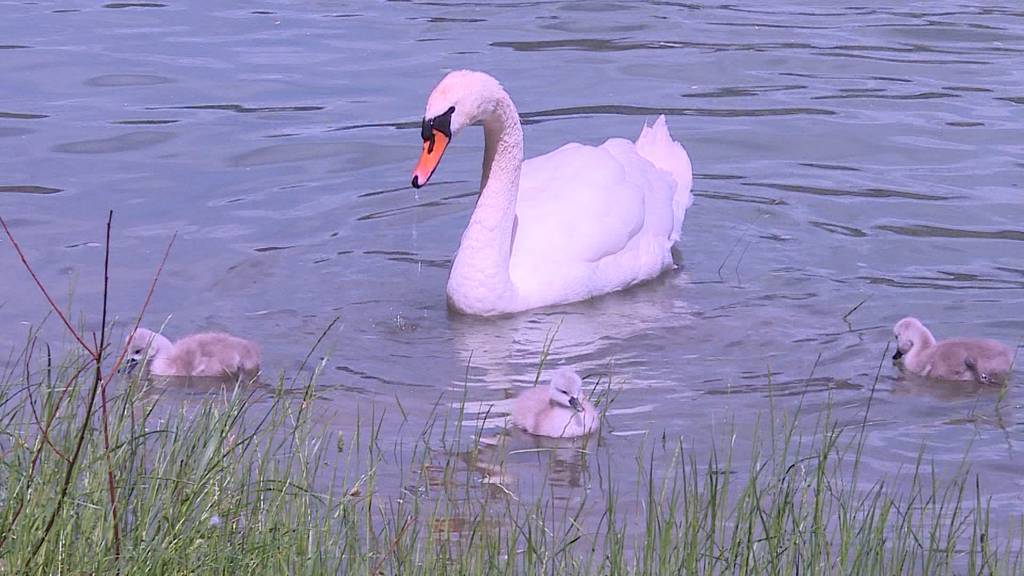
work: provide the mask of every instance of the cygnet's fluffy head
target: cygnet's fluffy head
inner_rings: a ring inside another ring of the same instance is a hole
[[[935,340],[929,330],[917,319],[913,317],[905,317],[895,324],[893,331],[897,345],[897,350],[893,357],[893,360],[898,360],[911,351],[915,346],[919,347],[934,344]]]
[[[582,380],[572,369],[565,367],[555,371],[550,382],[550,397],[553,402],[559,405],[571,408],[579,412],[583,411],[583,407],[580,401],[580,396],[582,388]]]
[[[169,354],[173,346],[167,338],[150,330],[140,327],[126,338],[126,346],[127,350],[121,370],[127,373],[132,371],[137,366],[147,360],[157,356],[163,356]]]

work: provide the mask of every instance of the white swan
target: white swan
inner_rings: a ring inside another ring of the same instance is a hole
[[[995,340],[971,338],[956,338],[937,342],[931,332],[915,317],[902,318],[892,329],[897,342],[897,350],[893,357],[893,362],[898,362],[903,370],[917,375],[941,380],[960,381],[976,381],[981,384],[1006,384],[1014,360],[1010,348]]]
[[[221,332],[198,333],[183,338],[172,344],[165,336],[144,328],[139,328],[126,339],[127,350],[123,370],[129,372],[144,361],[148,361],[149,373],[161,376],[199,376],[239,378],[247,382],[253,380],[259,371],[260,355],[257,345],[250,341]]]
[[[516,397],[511,410],[511,419],[513,424],[531,434],[557,438],[570,438],[586,435],[597,429],[599,422],[599,416],[594,406],[581,395],[582,387],[582,379],[570,368],[560,368],[554,372],[548,387],[536,386],[526,390]]]
[[[450,307],[466,314],[494,315],[586,299],[649,280],[674,265],[670,249],[679,236],[686,209],[691,205],[692,170],[688,155],[680,144],[672,140],[663,115],[642,131],[636,143],[615,137],[596,147],[573,142],[547,154],[524,161],[522,128],[515,105],[497,80],[485,73],[464,70],[448,73],[429,95],[422,127],[423,152],[413,173],[412,184],[416,189],[427,183],[451,138],[463,128],[479,121],[484,126],[485,148],[479,197],[452,264],[446,291]]]

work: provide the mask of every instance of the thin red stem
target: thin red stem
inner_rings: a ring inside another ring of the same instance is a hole
[[[106,233],[104,257],[104,272],[101,323],[101,328],[95,356],[95,383],[100,384],[102,426],[104,450],[107,463],[107,480],[113,527],[114,551],[114,560],[119,574],[120,570],[119,560],[121,553],[120,532],[117,501],[116,485],[114,479],[112,457],[111,459],[108,414],[107,385],[110,380],[104,380],[102,368],[102,360],[106,345],[109,290],[109,269],[110,243],[113,211],[109,210],[106,228]]]

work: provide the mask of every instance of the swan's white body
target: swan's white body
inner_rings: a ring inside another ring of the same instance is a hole
[[[260,354],[258,346],[253,342],[224,333],[216,332],[200,333],[187,336],[174,343],[162,335],[144,328],[140,328],[128,337],[126,358],[128,370],[146,360],[150,374],[162,376],[187,376],[240,378],[245,381],[251,381],[259,372]]]
[[[548,154],[523,161],[523,135],[516,107],[496,79],[479,72],[459,71],[448,74],[433,91],[428,101],[425,119],[450,115],[452,136],[463,127],[480,121],[484,124],[485,150],[480,195],[453,262],[447,286],[449,306],[467,314],[494,315],[586,299],[649,280],[673,266],[671,248],[679,236],[685,213],[691,202],[692,168],[684,148],[671,138],[663,115],[650,127],[645,126],[636,142],[615,138],[595,147],[572,142]],[[414,185],[425,183],[440,156],[431,164],[414,172]]]
[[[586,399],[582,397],[582,381],[572,369],[562,368],[555,372],[548,386],[536,386],[523,392],[517,396],[512,406],[511,417],[513,424],[531,434],[557,438],[572,438],[589,434],[598,428],[599,416],[594,406]]]

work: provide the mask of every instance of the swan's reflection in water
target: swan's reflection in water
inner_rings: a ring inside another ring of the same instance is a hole
[[[648,361],[643,347],[623,345],[628,340],[649,335],[659,330],[691,323],[693,316],[690,307],[681,297],[685,292],[686,276],[680,272],[670,272],[648,283],[587,301],[498,318],[478,318],[453,315],[450,323],[456,360],[471,368],[468,385],[489,388],[506,388],[514,383],[526,384],[535,382],[542,356],[548,351],[545,366],[572,365],[583,375],[613,359],[619,366]]]
[[[599,433],[579,439],[559,439],[534,436],[518,430],[512,430],[509,434],[505,464],[513,469],[538,469],[545,472],[534,478],[525,475],[518,478],[519,492],[523,494],[540,490],[532,481],[538,480],[546,484],[554,500],[559,501],[569,500],[576,495],[567,489],[587,488],[590,484],[590,470],[588,464],[588,459],[595,448],[602,446]]]
[[[283,395],[300,397],[303,390],[280,390],[258,379],[252,382],[243,382],[216,377],[180,376],[160,376],[148,374],[123,380],[119,383],[130,394],[136,394],[134,405],[146,413],[152,423],[161,425],[180,416],[190,420],[195,414],[211,404],[220,410],[227,407],[236,399],[250,406],[262,403],[269,399]],[[261,418],[265,410],[257,410]],[[135,386],[135,393],[129,390]]]
[[[465,532],[489,528],[508,527],[510,520],[509,513],[523,506],[543,516],[532,521],[539,520],[556,531],[567,527],[571,513],[581,502],[596,497],[591,488],[590,462],[600,441],[600,436],[572,439],[554,439],[533,436],[517,430],[504,430],[495,435],[482,437],[467,449],[459,451],[431,450],[419,470],[419,484],[406,487],[406,491],[429,497],[436,503],[430,529],[453,540],[459,539]],[[548,502],[546,506],[533,508],[532,503]]]
[[[901,374],[897,377],[890,378],[891,384],[891,392],[893,396],[910,396],[917,397],[924,396],[939,400],[949,401],[969,399],[983,395],[997,396],[1005,391],[1003,386],[981,384],[975,380],[965,381],[954,381],[930,379],[912,374]]]

